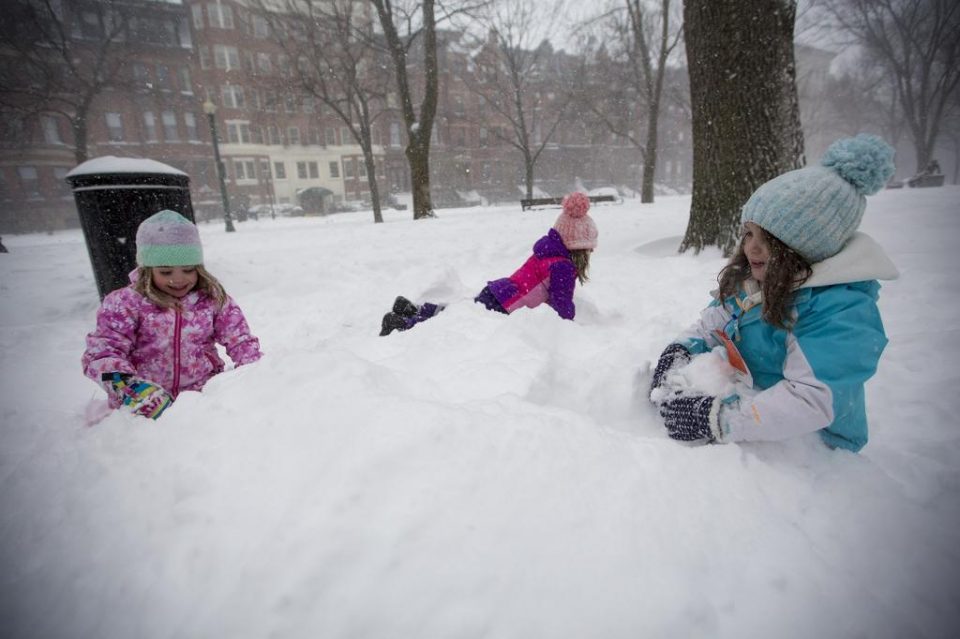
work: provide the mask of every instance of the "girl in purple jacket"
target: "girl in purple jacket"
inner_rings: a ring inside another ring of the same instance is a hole
[[[258,339],[252,335],[240,308],[225,292],[222,286],[203,266],[202,246],[196,226],[178,213],[166,209],[141,222],[136,235],[138,268],[131,274],[132,285],[107,294],[98,312],[96,327],[86,338],[86,349],[82,357],[83,372],[106,390],[111,408],[125,406],[135,414],[156,419],[183,390],[199,391],[210,378],[224,370],[225,365],[217,352],[216,343],[223,345],[236,367],[261,358]]]
[[[533,253],[519,269],[509,277],[489,281],[474,301],[483,304],[487,309],[507,314],[523,307],[535,307],[545,302],[553,308],[561,318],[573,320],[576,311],[573,296],[576,281],[587,282],[590,256],[597,245],[598,230],[588,212],[590,205],[589,197],[576,191],[563,199],[563,210],[551,230],[534,244]],[[418,307],[404,297],[397,297],[392,310],[383,317],[380,336],[388,335],[395,330],[403,331],[433,316],[444,307],[427,302]]]

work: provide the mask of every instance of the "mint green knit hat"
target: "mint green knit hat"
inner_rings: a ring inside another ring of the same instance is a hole
[[[765,183],[754,192],[742,209],[741,223],[753,222],[783,242],[810,262],[815,263],[837,254],[859,226],[866,206],[865,196],[874,194],[882,188],[894,173],[894,149],[882,139],[873,135],[861,134],[854,137],[837,140],[828,148],[819,165],[787,172]]]
[[[203,254],[198,230],[196,226],[181,214],[171,210],[163,210],[144,220],[139,226],[136,237],[137,255],[138,266],[154,267],[165,266],[194,266],[203,264]]]

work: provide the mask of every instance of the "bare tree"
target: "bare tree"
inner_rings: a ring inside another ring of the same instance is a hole
[[[386,101],[385,78],[378,60],[379,50],[369,45],[370,24],[360,12],[356,0],[288,0],[280,6],[275,0],[255,0],[258,13],[266,20],[275,41],[284,51],[288,59],[295,61],[294,70],[300,89],[326,105],[344,124],[361,148],[371,197],[375,224],[383,222],[379,188],[376,176],[376,161],[373,148],[373,129],[377,118],[383,111]]]
[[[480,24],[488,28],[487,39],[477,57],[476,82],[466,78],[466,85],[481,99],[489,113],[496,119],[506,123],[505,127],[494,127],[490,132],[497,138],[517,149],[523,157],[526,198],[533,198],[536,164],[564,119],[572,94],[562,88],[568,81],[565,70],[547,39],[537,43],[538,34],[551,33],[562,15],[563,1],[545,4],[536,0],[504,0],[490,6]]]
[[[803,141],[796,88],[793,32],[796,2],[780,0],[686,0],[684,6],[685,36],[689,69],[692,110],[694,160],[693,191],[690,218],[680,251],[714,245],[730,253],[738,240],[740,208],[759,185],[779,174],[803,165]]]
[[[960,4],[954,0],[844,0],[840,2],[820,2],[821,6],[833,16],[841,28],[853,37],[853,42],[863,46],[865,54],[884,62],[903,116],[907,123],[915,150],[917,172],[925,168],[932,157],[952,96],[959,90],[960,78]]]
[[[682,37],[682,21],[672,15],[670,0],[659,0],[656,10],[651,9],[650,3],[639,0],[618,0],[623,3],[604,14],[611,37],[605,40],[603,54],[598,56],[597,63],[610,69],[599,68],[601,78],[619,77],[623,82],[606,82],[597,90],[593,87],[583,95],[588,111],[612,134],[629,142],[641,152],[643,163],[641,182],[641,201],[645,203],[653,202],[659,140],[658,136],[665,75],[667,70],[667,62]]]
[[[128,35],[129,17],[124,3],[118,0],[77,0],[73,2],[57,2],[53,0],[14,0],[5,4],[0,16],[0,115],[4,121],[27,121],[43,113],[61,114],[69,123],[73,133],[75,161],[79,164],[88,159],[88,118],[95,100],[108,89],[122,89],[125,84],[126,51],[130,44]]]
[[[437,28],[435,0],[423,0],[417,5],[399,0],[370,0],[377,12],[395,72],[401,112],[406,129],[407,145],[405,152],[410,169],[413,200],[413,219],[419,219],[435,217],[430,190],[429,153],[438,97]],[[416,90],[412,85],[414,78],[408,68],[408,57],[412,47],[418,40],[422,57],[422,85],[419,92],[421,96],[419,109],[414,107]]]

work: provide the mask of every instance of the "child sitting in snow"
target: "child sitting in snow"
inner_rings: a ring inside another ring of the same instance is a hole
[[[899,273],[884,252],[870,237],[856,231],[866,207],[865,196],[878,192],[894,172],[893,149],[877,136],[863,135],[834,142],[817,166],[788,172],[760,186],[742,209],[742,238],[735,255],[718,275],[719,288],[714,300],[702,313],[699,321],[664,350],[653,373],[650,398],[657,405],[671,439],[686,441],[724,442],[781,439],[816,431],[829,446],[859,451],[868,439],[863,385],[874,373],[887,341],[877,305],[879,279],[895,279]],[[724,389],[690,389],[688,382],[697,375],[684,374],[683,366],[716,348],[741,369],[737,382]]]
[[[183,390],[199,391],[210,378],[224,370],[224,363],[217,353],[216,344],[222,344],[237,367],[261,358],[258,339],[252,335],[240,309],[214,277],[204,269],[202,248],[197,227],[179,213],[165,209],[143,221],[136,234],[138,268],[131,273],[131,285],[111,292],[104,299],[98,312],[95,330],[87,336],[82,362],[84,373],[106,390],[111,408],[125,406],[135,414],[156,419]]]
[[[522,307],[535,307],[546,302],[564,319],[573,319],[576,311],[573,294],[577,279],[582,284],[587,281],[590,256],[597,244],[598,232],[594,220],[587,214],[591,203],[586,195],[575,191],[563,198],[563,210],[551,230],[534,244],[533,253],[515,273],[508,277],[488,282],[474,300],[490,310],[508,314]],[[385,336],[396,330],[403,331],[435,315],[443,306],[427,302],[418,307],[402,296],[396,298],[392,310],[383,317],[380,335]]]

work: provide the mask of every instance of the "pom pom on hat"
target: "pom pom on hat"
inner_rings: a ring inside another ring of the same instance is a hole
[[[587,213],[590,207],[590,200],[585,194],[578,192],[573,192],[564,197],[562,203],[563,211],[557,219],[553,227],[560,235],[565,245],[568,250],[593,249],[597,247],[598,230],[593,220]]]
[[[138,228],[136,237],[137,253],[137,262],[139,266],[153,267],[164,266],[194,266],[203,264],[202,247],[197,227],[181,214],[171,210],[163,210],[144,220]]]
[[[893,150],[883,139],[873,135],[862,134],[855,137],[838,140],[829,147],[819,165],[787,172],[765,183],[754,192],[742,209],[741,222],[753,222],[789,246],[812,264],[837,254],[859,226],[866,205],[865,196],[876,193],[894,173]]]

